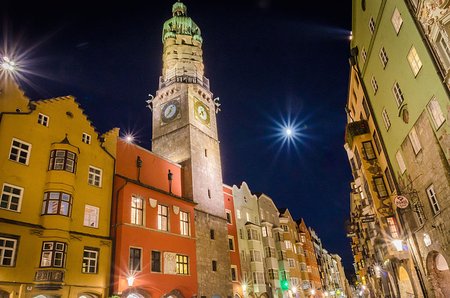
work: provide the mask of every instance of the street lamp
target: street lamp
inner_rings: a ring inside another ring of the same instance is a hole
[[[135,278],[133,275],[131,275],[126,278],[128,286],[131,287],[133,286]]]

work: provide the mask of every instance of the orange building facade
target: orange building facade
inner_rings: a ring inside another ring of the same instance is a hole
[[[181,197],[181,167],[177,164],[162,158],[147,150],[136,145],[127,143],[119,139],[117,143],[116,170],[114,181],[112,235],[115,246],[114,257],[112,267],[113,293],[122,297],[144,298],[155,297],[191,297],[197,295],[196,249],[194,223],[194,209],[195,203]]]
[[[238,238],[234,205],[233,190],[231,186],[225,185],[223,186],[224,198],[224,203],[228,227],[228,240],[230,256],[230,265],[231,263],[230,271],[233,290],[233,297],[244,297],[244,295],[241,283],[242,282],[241,269],[238,241]]]

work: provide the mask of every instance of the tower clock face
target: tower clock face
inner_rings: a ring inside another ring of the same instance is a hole
[[[163,123],[167,123],[177,118],[179,114],[179,105],[180,105],[178,100],[171,100],[164,105],[161,110],[161,119]]]
[[[199,120],[200,122],[204,124],[209,125],[210,121],[209,107],[208,107],[199,100],[196,99],[195,102],[194,106],[194,110],[195,118]]]

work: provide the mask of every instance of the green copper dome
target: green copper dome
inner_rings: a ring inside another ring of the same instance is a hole
[[[195,40],[202,42],[201,32],[199,27],[196,24],[191,18],[187,16],[187,7],[181,2],[179,1],[173,4],[172,9],[173,17],[166,21],[163,26],[162,39],[162,43],[168,38],[175,38],[176,34],[186,35],[190,35]]]

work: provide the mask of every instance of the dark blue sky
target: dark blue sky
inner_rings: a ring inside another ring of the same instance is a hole
[[[351,1],[290,1],[286,0],[234,1],[204,1],[185,0],[189,14],[202,29],[205,70],[215,96],[220,96],[222,112],[218,116],[224,183],[231,185],[246,181],[252,191],[265,193],[272,197],[278,207],[287,207],[295,218],[303,217],[318,233],[327,249],[342,256],[347,270],[351,269],[352,258],[348,240],[345,236],[344,221],[348,216],[350,171],[343,146],[346,119],[344,110],[348,85],[348,37],[351,20]],[[117,3],[92,1],[7,1],[6,5],[2,4],[3,31],[8,33],[10,45],[18,44],[21,51],[29,51],[27,67],[41,76],[26,75],[33,84],[20,83],[30,99],[41,99],[73,94],[101,133],[115,127],[136,132],[141,145],[149,148],[151,136],[151,112],[144,106],[148,93],[155,94],[161,69],[161,32],[163,22],[171,16],[171,7],[174,1],[122,1]],[[301,123],[303,137],[295,146],[281,146],[274,135],[276,124],[290,117]]]

